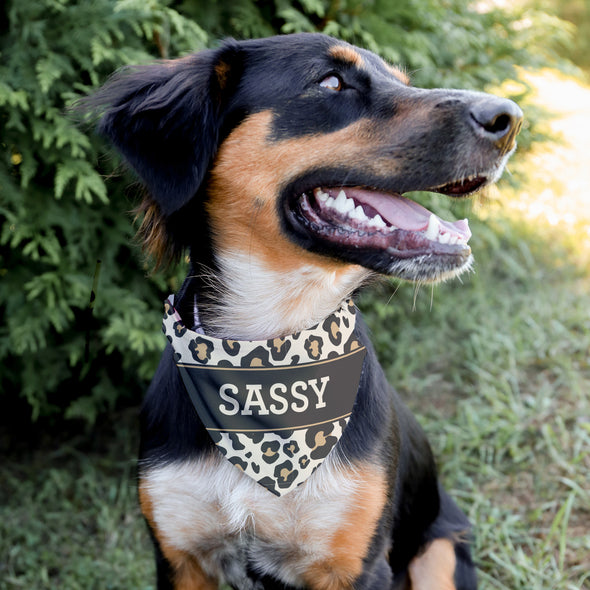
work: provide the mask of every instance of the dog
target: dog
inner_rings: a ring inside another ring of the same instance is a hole
[[[98,132],[109,139],[146,188],[140,234],[158,265],[187,253],[191,268],[178,294],[166,302],[164,328],[169,341],[142,407],[138,497],[156,549],[158,590],[213,590],[221,584],[237,589],[475,590],[476,574],[470,550],[471,525],[439,483],[432,451],[423,431],[385,379],[365,326],[350,297],[368,282],[381,275],[422,283],[454,278],[472,267],[468,221],[446,222],[403,195],[410,191],[430,191],[463,198],[498,180],[513,149],[524,115],[515,103],[483,93],[412,87],[406,74],[371,52],[321,34],[295,34],[255,40],[226,41],[217,48],[116,73],[89,102],[99,113]]]

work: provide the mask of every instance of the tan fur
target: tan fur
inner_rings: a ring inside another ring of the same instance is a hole
[[[273,113],[267,111],[250,116],[230,134],[221,147],[213,167],[206,206],[210,219],[214,249],[220,265],[224,293],[223,300],[225,310],[217,310],[206,318],[213,335],[229,338],[263,338],[279,336],[309,327],[324,317],[344,298],[371,273],[366,269],[309,252],[290,240],[283,230],[276,206],[281,189],[290,181],[316,166],[346,165],[362,157],[365,162],[372,145],[374,132],[370,121],[359,121],[338,132],[276,141],[270,139]],[[268,301],[276,291],[276,304],[264,314],[257,313],[261,295]],[[375,167],[383,166],[382,172],[391,172],[391,162],[375,161]],[[255,296],[255,300],[249,301],[239,284],[248,285],[247,294]],[[232,306],[232,296],[241,293],[239,305]],[[236,324],[244,316],[244,328]],[[277,321],[269,321],[276,316]]]
[[[227,63],[222,61],[215,65],[215,73],[216,73],[220,89],[222,90],[226,87],[229,74],[231,70],[231,66]]]
[[[447,539],[435,539],[427,548],[425,552],[412,560],[409,567],[409,571],[411,582],[411,590],[456,590],[454,582],[454,574],[456,563],[456,558],[453,543]]]
[[[350,507],[341,525],[332,535],[330,546],[330,558],[313,564],[306,573],[305,578],[310,588],[314,590],[339,590],[353,587],[354,580],[361,574],[363,565],[363,558],[367,553],[371,541],[384,507],[387,492],[383,474],[372,468],[365,467],[361,472],[363,479],[362,487],[356,492],[354,505]]]
[[[410,85],[410,79],[406,72],[395,66],[387,63],[385,63],[388,70],[397,78],[406,85]]]
[[[139,221],[139,228],[137,232],[138,238],[142,241],[143,251],[152,259],[155,271],[168,263],[174,258],[175,254],[167,233],[165,220],[162,215],[158,206],[151,198],[146,197],[135,212],[135,222]]]
[[[364,67],[364,61],[361,55],[352,47],[344,45],[335,45],[330,48],[329,52],[331,56],[344,62],[349,63],[354,66],[360,69]]]
[[[154,520],[154,512],[151,498],[145,486],[140,483],[139,490],[139,500],[142,512],[148,523],[151,529],[157,538],[162,552],[171,565],[174,571],[174,586],[175,590],[217,590],[218,584],[215,580],[205,574],[195,557],[184,551],[175,548],[166,542],[158,532],[157,526]]]

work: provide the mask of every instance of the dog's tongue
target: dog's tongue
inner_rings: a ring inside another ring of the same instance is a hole
[[[432,213],[417,203],[400,195],[395,195],[380,193],[356,188],[354,189],[346,189],[347,196],[354,198],[357,202],[368,205],[377,211],[383,219],[400,229],[411,231],[425,231],[428,226]],[[466,219],[453,222],[446,221],[437,217],[441,227],[445,229],[452,234],[459,236],[468,241],[471,236],[471,232]]]

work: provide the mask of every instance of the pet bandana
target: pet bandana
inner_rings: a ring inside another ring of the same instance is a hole
[[[174,350],[174,358],[188,393],[201,421],[218,448],[231,463],[277,496],[284,495],[305,481],[322,463],[339,440],[349,420],[355,400],[366,350],[359,343],[354,332],[356,315],[352,301],[345,303],[324,321],[313,328],[286,337],[260,341],[239,341],[214,338],[186,328],[174,307],[174,300],[172,295],[166,302],[163,330]]]

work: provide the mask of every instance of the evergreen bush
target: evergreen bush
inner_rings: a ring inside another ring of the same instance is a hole
[[[95,88],[120,66],[176,56],[210,45],[227,36],[239,38],[305,31],[322,31],[370,49],[406,67],[416,85],[482,88],[516,76],[513,64],[532,64],[547,57],[546,35],[564,35],[554,22],[535,29],[535,13],[515,15],[464,0],[233,0],[168,2],[164,0],[9,0],[0,10],[0,312],[0,387],[5,405],[24,399],[33,419],[43,416],[81,418],[88,422],[126,397],[137,399],[154,370],[164,342],[159,329],[163,297],[178,287],[179,275],[151,275],[134,241],[129,212],[134,208],[134,183],[120,169],[116,158],[89,132],[71,123],[66,107]]]
[[[125,191],[130,179],[112,178],[117,164],[93,136],[73,124],[66,107],[104,81],[117,67],[190,51],[204,46],[208,36],[198,25],[164,3],[139,0],[18,0],[5,6],[0,41],[0,133],[2,152],[0,167],[0,313],[3,319],[0,331],[0,384],[5,405],[19,395],[29,403],[33,418],[54,413],[93,421],[99,412],[113,406],[118,397],[138,392],[153,370],[163,343],[157,328],[161,306],[156,305],[163,280],[146,280],[144,266],[133,245],[133,230],[126,212],[134,207]],[[96,270],[96,297],[93,310],[89,304]]]

